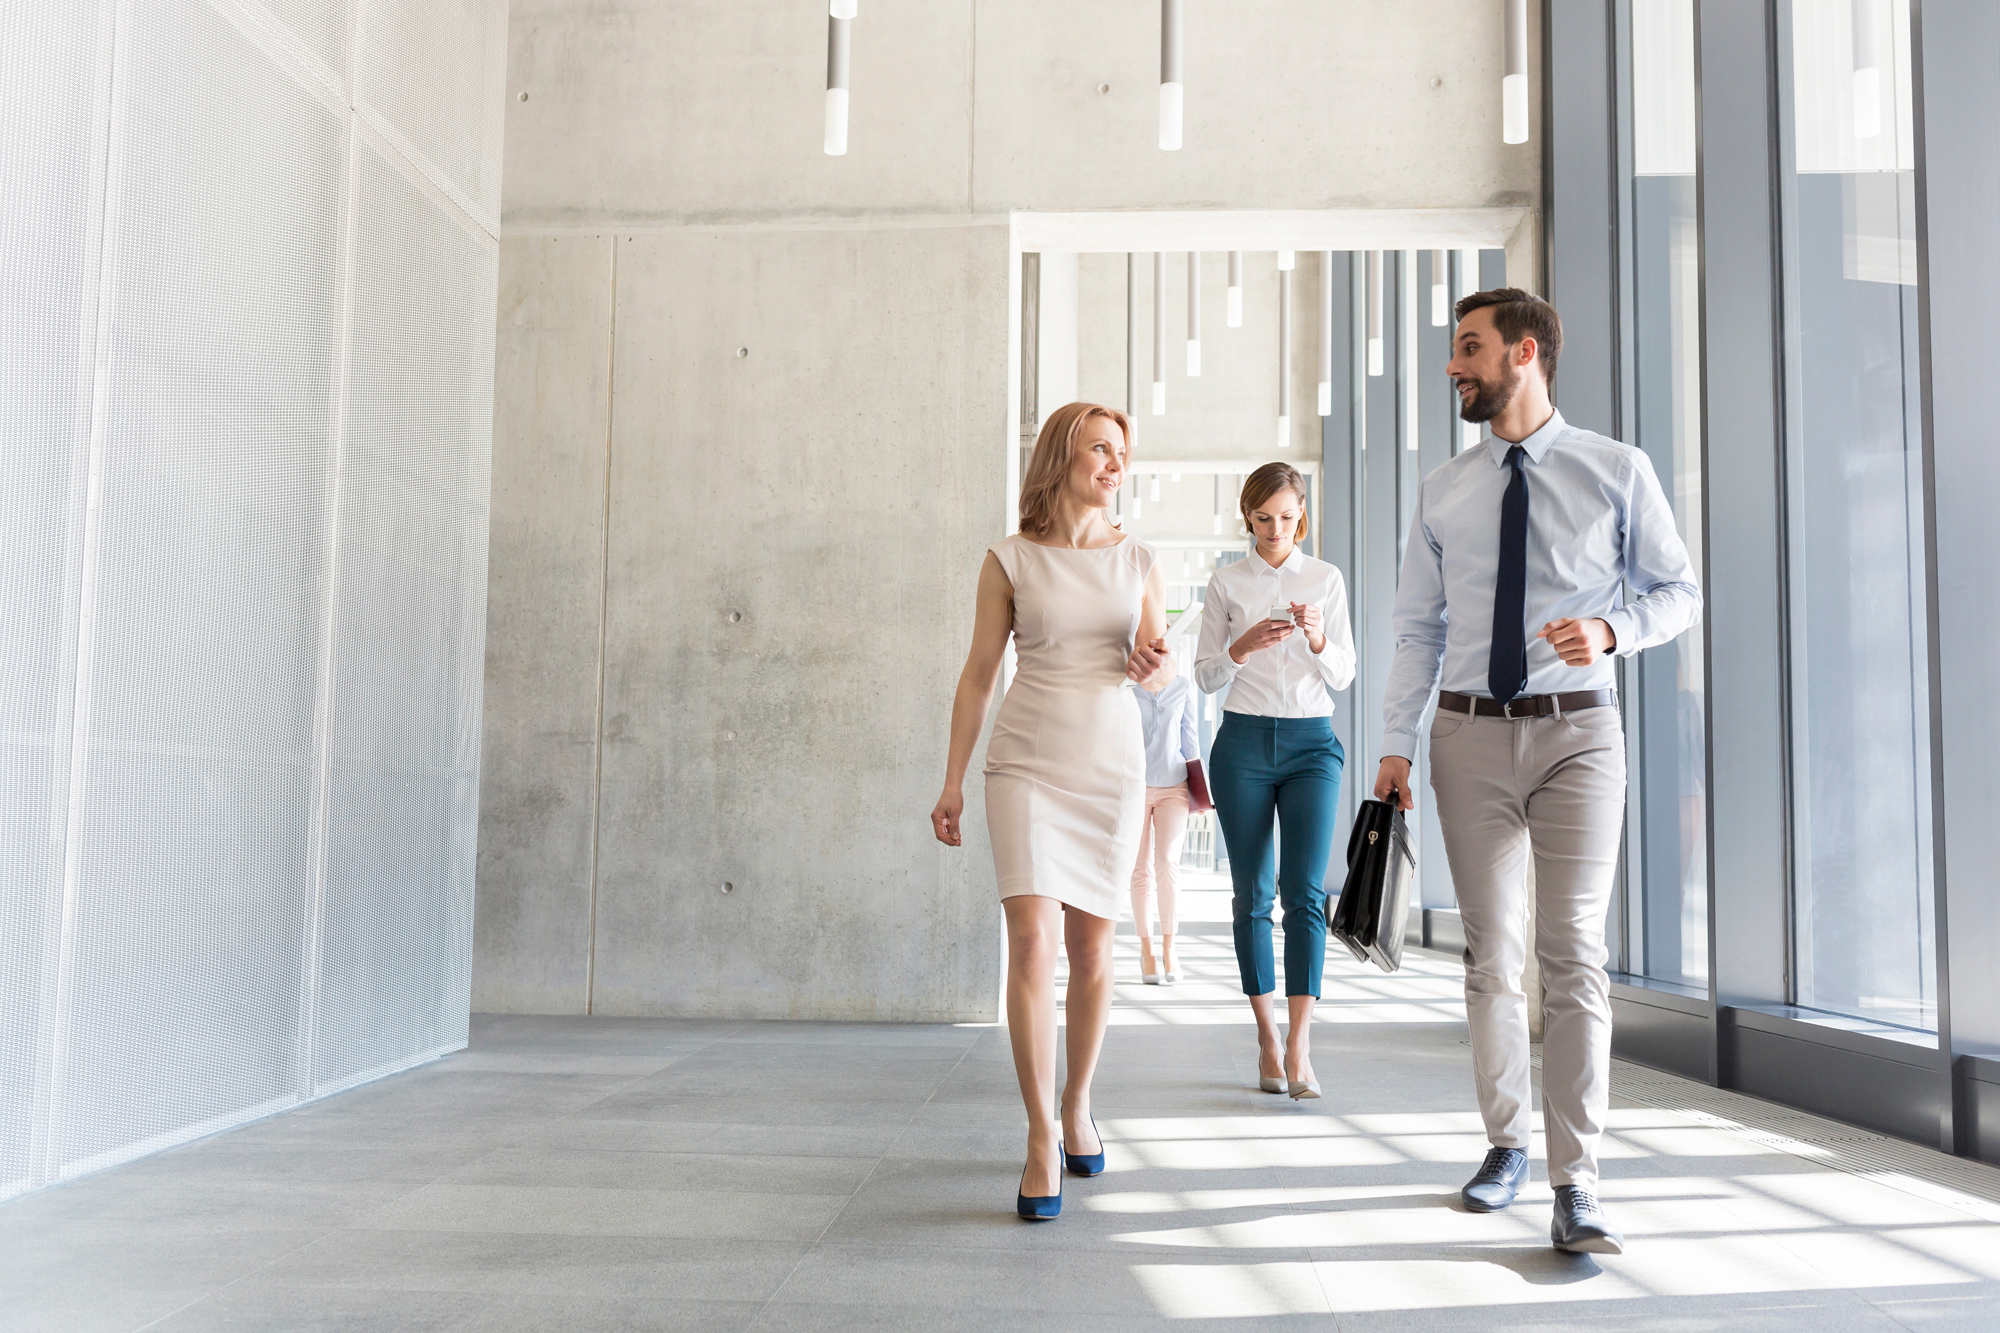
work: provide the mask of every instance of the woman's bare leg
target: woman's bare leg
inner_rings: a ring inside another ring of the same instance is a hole
[[[1091,1123],[1091,1084],[1102,1047],[1112,1001],[1114,921],[1072,908],[1063,912],[1069,974],[1064,1010],[1067,1038],[1067,1076],[1062,1096],[1062,1120],[1066,1150],[1085,1156],[1102,1150]]]
[[[1019,1192],[1030,1197],[1046,1197],[1059,1193],[1061,1162],[1058,1127],[1053,1113],[1057,1030],[1054,987],[1055,962],[1062,935],[1062,905],[1054,898],[1021,895],[1003,899],[1009,949],[1006,994],[1008,1029],[1018,1080],[1028,1119],[1028,1152]]]
[[[1289,1023],[1284,1056],[1284,1077],[1293,1082],[1305,1082],[1314,1079],[1310,1056],[1310,1033],[1315,997],[1308,995],[1288,996]]]
[[[1285,1078],[1281,1052],[1283,1047],[1273,1013],[1274,992],[1248,997],[1256,1020],[1259,1052],[1258,1071],[1261,1078]]]

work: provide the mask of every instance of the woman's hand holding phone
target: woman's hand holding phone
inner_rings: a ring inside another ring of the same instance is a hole
[[[1255,623],[1230,646],[1229,655],[1240,667],[1251,653],[1262,651],[1284,641],[1295,632],[1295,627],[1290,621],[1288,612],[1287,618],[1282,620],[1266,618]]]

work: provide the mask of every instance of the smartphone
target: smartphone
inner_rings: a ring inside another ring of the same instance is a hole
[[[1294,620],[1290,606],[1286,604],[1280,604],[1272,607],[1268,614],[1268,619],[1275,622],[1282,622],[1286,624],[1292,624]]]

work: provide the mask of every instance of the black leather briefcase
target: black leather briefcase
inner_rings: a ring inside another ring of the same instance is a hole
[[[1348,874],[1329,929],[1359,960],[1371,961],[1386,972],[1395,972],[1400,966],[1409,901],[1416,865],[1407,824],[1401,809],[1382,801],[1366,800],[1356,813],[1348,850]]]

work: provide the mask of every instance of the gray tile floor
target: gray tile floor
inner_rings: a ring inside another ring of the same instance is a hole
[[[1327,1099],[1305,1105],[1254,1092],[1254,1048],[1221,925],[1189,925],[1180,988],[1121,987],[1096,1099],[1111,1166],[1103,1178],[1069,1183],[1061,1221],[1031,1226],[1011,1215],[1024,1129],[1003,1030],[992,1028],[479,1017],[468,1052],[336,1098],[0,1207],[0,1330],[1092,1329],[1170,1328],[1773,1330],[2000,1330],[2000,1210],[1960,1209],[1672,1111],[1617,1099],[1602,1191],[1632,1241],[1627,1256],[1591,1260],[1547,1248],[1548,1188],[1538,1182],[1510,1214],[1482,1218],[1453,1208],[1454,1192],[1482,1151],[1454,963],[1420,954],[1395,978],[1333,962],[1315,1043]],[[1136,953],[1124,937],[1120,964],[1136,979]]]

